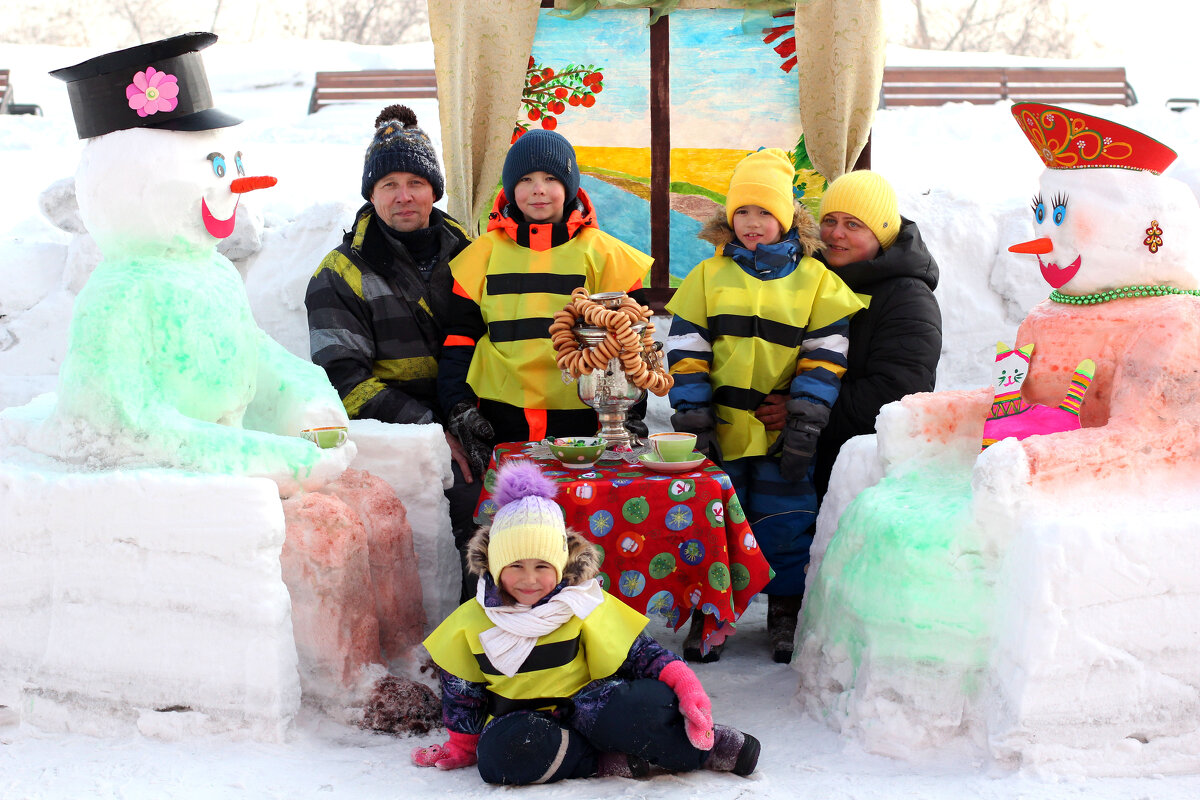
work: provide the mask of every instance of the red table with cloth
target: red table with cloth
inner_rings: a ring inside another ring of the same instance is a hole
[[[560,483],[558,501],[563,508],[567,526],[579,531],[602,551],[600,582],[608,592],[650,618],[660,617],[677,631],[697,607],[704,615],[703,650],[724,640],[753,597],[772,577],[727,475],[709,459],[695,469],[676,474],[659,474],[639,464],[605,460],[586,470],[564,468],[556,458],[533,458],[547,476]],[[477,524],[489,522],[497,507],[491,496],[498,466],[512,457],[528,457],[528,448],[537,443],[512,442],[498,445],[493,452],[476,515]]]

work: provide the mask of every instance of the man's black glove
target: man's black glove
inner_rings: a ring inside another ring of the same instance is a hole
[[[706,406],[677,412],[671,416],[670,420],[674,431],[693,433],[697,436],[695,449],[709,458],[716,464],[721,465],[721,454],[715,433],[716,418],[711,408]]]
[[[828,421],[830,408],[820,403],[793,397],[786,404],[788,415],[784,429],[768,451],[766,455],[780,455],[780,471],[783,478],[791,482],[799,482],[806,478],[811,461],[815,453],[819,436]]]
[[[647,438],[649,434],[648,427],[643,419],[630,417],[625,420],[625,428],[633,435],[643,440]]]
[[[487,469],[492,454],[492,444],[495,434],[492,426],[472,403],[464,401],[459,403],[451,410],[447,423],[447,430],[458,440],[465,450],[473,472],[478,476],[482,476]]]

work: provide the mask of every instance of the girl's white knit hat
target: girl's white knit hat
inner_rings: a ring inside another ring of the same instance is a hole
[[[535,463],[523,460],[506,462],[499,470],[493,496],[500,507],[493,517],[488,544],[488,570],[498,585],[503,567],[523,559],[537,559],[552,564],[560,581],[568,558],[567,536],[562,508],[552,499],[557,493],[557,485],[542,474]]]

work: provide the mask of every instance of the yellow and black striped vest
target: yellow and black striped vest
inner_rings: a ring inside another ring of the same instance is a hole
[[[479,635],[494,626],[476,599],[464,603],[428,636],[423,643],[436,664],[444,670],[467,681],[486,684],[489,692],[489,717],[521,708],[539,708],[560,705],[592,681],[611,676],[624,662],[634,641],[648,622],[647,618],[606,593],[604,601],[584,620],[573,617],[550,634],[540,637],[527,659],[512,677],[506,676],[493,666],[484,652]]]
[[[804,370],[822,365],[840,378],[845,368],[825,362],[804,360],[801,345],[807,332],[817,331],[863,308],[863,303],[843,282],[817,260],[805,256],[789,275],[766,282],[750,275],[727,256],[715,256],[694,267],[665,309],[709,330],[712,347],[711,382],[719,445],[724,458],[733,459],[764,454],[780,432],[766,430],[753,411],[770,392],[788,392],[792,378]],[[673,373],[695,372],[707,367],[687,358],[672,366]]]
[[[541,251],[519,245],[501,230],[492,230],[479,237],[450,264],[457,287],[478,304],[488,331],[478,343],[466,380],[478,397],[524,408],[541,409],[583,409],[575,384],[563,384],[547,331],[554,313],[565,307],[573,290],[583,285],[590,292],[629,291],[646,277],[653,259],[642,252],[597,229],[588,227],[566,242]]]

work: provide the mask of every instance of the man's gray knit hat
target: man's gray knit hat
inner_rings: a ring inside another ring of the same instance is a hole
[[[369,200],[375,185],[381,178],[392,172],[408,172],[426,179],[432,185],[435,202],[444,195],[444,177],[429,136],[418,126],[415,113],[406,106],[397,104],[384,108],[377,118],[375,134],[366,152],[362,180],[362,197]]]

